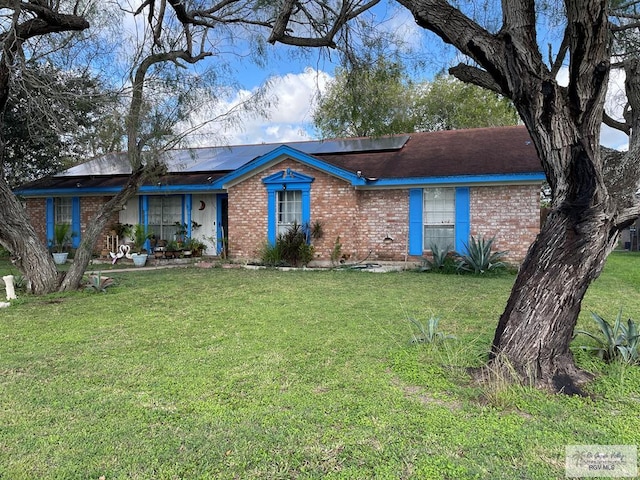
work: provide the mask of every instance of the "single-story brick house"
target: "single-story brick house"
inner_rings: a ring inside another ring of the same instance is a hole
[[[419,133],[386,137],[236,146],[177,150],[166,153],[167,175],[141,187],[136,197],[114,216],[114,222],[146,225],[159,238],[170,240],[175,236],[176,222],[186,225],[188,234],[207,243],[207,254],[220,253],[223,238],[227,238],[229,259],[254,260],[265,242],[275,242],[276,236],[294,222],[301,224],[320,222],[325,235],[314,243],[316,260],[328,261],[338,236],[345,256],[350,261],[399,261],[419,259],[434,244],[462,251],[470,236],[495,237],[496,249],[509,251],[511,262],[521,261],[540,227],[540,189],[545,177],[537,154],[524,126]],[[100,204],[119,191],[130,171],[125,154],[109,154],[21,187],[15,192],[26,200],[27,213],[43,241],[52,238],[54,223],[68,222],[80,236]]]

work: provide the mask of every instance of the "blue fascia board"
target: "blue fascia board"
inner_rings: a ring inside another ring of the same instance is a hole
[[[210,184],[149,186],[143,186],[138,191],[143,194],[153,194],[194,192],[224,193],[225,189],[223,185],[252,171],[264,163],[268,163],[282,155],[286,155],[296,160],[337,176],[349,182],[354,186],[367,187],[404,187],[448,184],[454,185],[491,184],[500,183],[541,182],[547,179],[543,172],[506,174],[470,175],[426,177],[390,178],[370,181],[326,163],[286,146],[282,146],[264,156],[259,158],[260,164],[250,162],[251,168],[247,165],[225,176]],[[21,196],[71,196],[99,194],[115,194],[121,191],[121,187],[98,187],[92,188],[34,189],[15,189],[14,194]],[[271,156],[275,151],[281,151],[276,155]]]
[[[535,182],[547,180],[544,172],[537,172],[533,173],[505,174],[469,175],[430,177],[389,178],[366,182],[366,186],[385,187],[421,186],[426,185],[440,185],[444,184],[457,185],[508,183],[529,182]]]
[[[224,189],[226,185],[242,178],[253,171],[258,169],[282,157],[288,157],[296,161],[341,178],[355,186],[358,185],[366,185],[366,180],[348,171],[330,164],[310,155],[306,154],[287,145],[283,145],[276,148],[268,153],[257,158],[234,171],[220,178],[211,185],[220,189]]]
[[[121,191],[121,187],[96,187],[94,188],[71,188],[49,189],[29,189],[23,190],[18,189],[13,192],[19,196],[79,196],[111,194],[116,194]],[[183,193],[187,192],[192,193],[202,192],[219,193],[223,193],[222,190],[214,188],[212,184],[200,184],[196,185],[175,185],[153,186],[144,186],[139,188],[138,192],[142,194],[149,194],[156,193],[160,194],[169,193]]]

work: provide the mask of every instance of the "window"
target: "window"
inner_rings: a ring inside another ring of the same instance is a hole
[[[277,235],[283,234],[295,223],[302,225],[302,192],[299,190],[282,190],[277,192]]]
[[[267,191],[267,238],[270,244],[275,245],[278,235],[285,232],[295,222],[302,226],[310,221],[310,194],[313,177],[294,171],[288,168],[270,175],[262,179]]]
[[[54,200],[54,224],[67,224],[71,225],[73,217],[72,208],[72,197],[56,197]]]
[[[183,223],[182,204],[182,196],[177,195],[171,196],[150,196],[148,206],[148,232],[155,234],[156,238],[170,241],[174,240],[174,236],[177,228],[175,222]]]
[[[434,245],[440,250],[451,250],[455,248],[455,230],[454,228],[456,215],[455,200],[456,197],[455,188],[429,188],[424,190],[423,219],[424,217],[424,250],[431,250]]]

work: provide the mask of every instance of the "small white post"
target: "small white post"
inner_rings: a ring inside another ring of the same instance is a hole
[[[17,298],[15,292],[14,283],[14,276],[12,275],[2,276],[6,289],[6,296],[7,300],[12,300]]]

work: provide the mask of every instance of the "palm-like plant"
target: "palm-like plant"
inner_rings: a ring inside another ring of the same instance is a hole
[[[145,243],[151,236],[147,231],[145,226],[141,224],[137,224],[134,228],[133,233],[133,241],[135,248],[135,252],[139,253],[143,251]]]
[[[56,253],[61,253],[65,251],[70,244],[72,236],[71,225],[67,223],[58,223],[54,225],[54,229],[52,243],[53,248]]]

